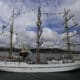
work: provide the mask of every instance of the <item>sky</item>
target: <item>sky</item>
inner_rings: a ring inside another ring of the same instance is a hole
[[[65,41],[61,40],[66,36],[64,32],[63,34],[65,28],[64,27],[64,9],[68,10],[69,8],[70,10],[70,14],[74,14],[74,16],[73,20],[70,20],[69,25],[69,27],[72,26],[73,22],[77,22],[78,24],[78,26],[74,29],[71,30],[69,34],[70,35],[77,34],[75,33],[80,32],[80,26],[79,28],[80,22],[80,10],[79,6],[80,4],[80,0],[0,0],[0,46],[4,46],[5,47],[9,46],[10,36],[10,32],[11,18],[13,9],[14,7],[14,14],[15,12],[14,19],[14,27],[13,42],[13,46],[16,47],[21,47],[22,45],[22,44],[26,47],[33,48],[31,47],[36,47],[36,31],[37,13],[38,7],[40,4],[41,8],[42,15],[41,17],[42,23],[41,28],[42,26],[43,32],[42,37],[44,41],[43,45],[40,47],[47,48],[63,48],[62,45],[63,45]],[[79,42],[80,38],[73,37],[71,40],[74,41]],[[7,27],[3,29],[2,27],[3,25]],[[48,13],[48,15],[47,15],[43,13]],[[79,46],[78,47],[79,49]]]

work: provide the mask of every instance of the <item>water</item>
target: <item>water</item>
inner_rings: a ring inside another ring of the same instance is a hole
[[[76,70],[76,71],[69,72],[55,73],[14,73],[4,72],[0,72],[0,80],[80,80],[80,70]]]

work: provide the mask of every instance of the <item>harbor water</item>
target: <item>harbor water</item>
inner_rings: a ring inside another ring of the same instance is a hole
[[[0,80],[80,80],[80,70],[76,70],[76,71],[67,72],[55,73],[14,73],[4,72],[0,72]]]

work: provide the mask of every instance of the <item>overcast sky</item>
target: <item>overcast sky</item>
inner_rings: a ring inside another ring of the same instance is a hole
[[[14,20],[14,30],[13,43],[16,48],[19,44],[20,47],[22,43],[23,44],[28,47],[35,47],[36,45],[36,30],[37,14],[37,10],[39,5],[41,5],[42,16],[41,20],[42,18],[42,26],[43,32],[42,37],[44,41],[44,45],[43,43],[42,47],[59,47],[61,48],[62,43],[63,45],[62,39],[65,35],[64,33],[63,35],[64,27],[64,20],[63,15],[64,15],[63,11],[64,13],[64,7],[66,10],[71,9],[70,14],[73,13],[74,13],[75,17],[74,15],[74,19],[78,24],[79,26],[80,24],[80,7],[79,9],[80,4],[80,0],[40,0],[40,2],[39,4],[39,0],[0,0],[0,46],[9,46],[9,35],[10,35],[9,33],[11,21],[11,17],[13,8],[14,8],[15,15]],[[73,30],[71,30],[69,34],[72,35],[74,32],[74,34],[78,32],[80,32],[80,27],[78,27]],[[7,27],[4,29],[2,29],[3,24],[4,25]],[[46,15],[42,13],[49,13],[49,15]],[[74,22],[70,21],[69,23],[70,25]],[[76,39],[78,42],[80,38],[77,38],[79,39]],[[4,33],[1,32],[4,31]],[[17,33],[18,35],[15,34]],[[59,14],[60,13],[62,14]]]

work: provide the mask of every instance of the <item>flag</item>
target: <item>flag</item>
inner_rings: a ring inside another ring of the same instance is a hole
[[[3,25],[2,28],[6,28],[7,27]]]
[[[7,27],[4,25],[2,27],[2,33],[4,33],[4,29]]]

